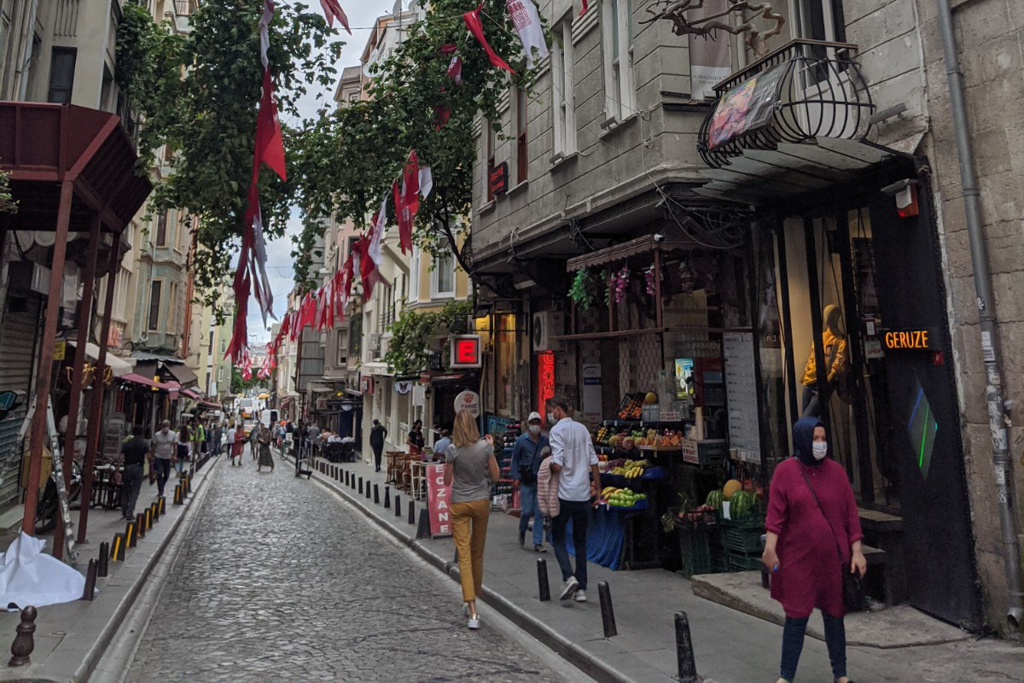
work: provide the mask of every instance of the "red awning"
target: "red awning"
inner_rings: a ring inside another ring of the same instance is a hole
[[[204,400],[200,400],[198,405],[217,410],[222,410],[223,406],[219,404],[209,401]]]
[[[121,381],[133,383],[170,392],[176,392],[180,390],[180,385],[176,382],[172,381],[164,383],[155,381],[151,379],[132,373],[128,373],[119,378]]]
[[[200,395],[190,389],[182,389],[181,393],[190,398],[196,400],[200,400]]]

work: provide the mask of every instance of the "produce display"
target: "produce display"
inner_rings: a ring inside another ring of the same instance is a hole
[[[723,511],[723,503],[727,501],[730,503],[730,518],[739,519],[758,512],[761,492],[753,490],[752,481],[742,482],[735,479],[727,481],[722,489],[710,491],[705,501],[705,506],[715,509],[721,515]]]
[[[602,489],[601,502],[605,503],[611,507],[619,507],[630,508],[635,507],[642,501],[647,501],[647,495],[643,493],[638,493],[626,488],[618,488],[613,486],[609,486]]]
[[[633,394],[626,394],[620,404],[617,414],[620,420],[640,420],[643,413],[643,407],[647,394],[646,392],[640,392]]]
[[[614,427],[602,426],[594,433],[594,440],[597,445],[607,446],[614,449],[629,449],[628,440],[637,447],[670,450],[680,449],[684,436],[682,431],[668,429],[660,430],[651,428],[645,429],[636,428],[632,429],[624,428],[617,431]]]
[[[647,467],[652,465],[646,461],[637,461],[626,459],[609,460],[609,466],[611,469],[607,472],[613,475],[622,476],[629,478],[636,478],[641,476]]]

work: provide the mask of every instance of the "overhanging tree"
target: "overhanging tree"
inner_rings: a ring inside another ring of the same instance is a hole
[[[462,14],[477,7],[477,0],[436,0],[430,3],[425,19],[410,27],[408,36],[374,72],[368,100],[352,104],[320,120],[307,123],[299,134],[302,160],[298,167],[309,174],[298,180],[300,202],[304,212],[304,230],[292,255],[296,258],[296,282],[302,290],[317,285],[309,269],[308,249],[322,228],[317,219],[326,215],[352,219],[361,228],[389,194],[412,149],[416,151],[421,164],[432,167],[435,190],[422,204],[415,223],[414,240],[421,248],[436,253],[450,248],[462,269],[472,275],[471,257],[464,243],[468,226],[464,220],[472,205],[472,173],[476,150],[473,129],[479,113],[487,123],[499,121],[499,104],[511,86],[530,89],[533,74],[526,71],[525,58],[504,0],[483,1],[483,27],[489,43],[516,71],[515,76],[492,65],[481,45],[468,33]],[[453,55],[461,59],[461,86],[447,73]],[[393,204],[389,205],[389,219],[394,220]]]

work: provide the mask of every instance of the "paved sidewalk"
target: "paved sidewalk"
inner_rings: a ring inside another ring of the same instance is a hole
[[[193,478],[192,493],[183,505],[173,506],[174,477],[167,483],[166,511],[134,549],[128,549],[125,562],[110,562],[108,577],[97,579],[94,601],[76,601],[38,608],[34,638],[35,649],[31,656],[31,664],[25,667],[0,669],[0,680],[65,681],[84,681],[97,664],[121,623],[129,614],[143,585],[161,561],[166,561],[165,552],[180,527],[187,512],[202,499],[206,482],[220,460],[213,457]],[[100,541],[112,541],[114,533],[125,531],[125,522],[114,512],[92,510],[89,521],[89,544],[79,546],[79,570],[85,573],[90,558],[97,558]],[[6,647],[13,641],[20,618],[19,612],[0,612],[0,646]],[[155,486],[145,484],[136,510],[141,510],[157,499]]]
[[[677,680],[673,613],[684,610],[689,616],[698,672],[721,683],[747,683],[775,680],[782,629],[776,624],[695,596],[687,579],[663,570],[615,572],[590,564],[589,604],[541,602],[537,599],[536,562],[538,555],[517,545],[518,519],[496,511],[490,518],[483,589],[488,603],[598,680],[617,680],[656,683]],[[876,683],[1003,683],[1022,680],[1024,648],[1003,641],[966,639],[959,642],[892,649],[851,645],[848,652],[850,674],[854,679]],[[350,501],[440,569],[454,573],[448,565],[454,555],[451,538],[414,541],[416,526],[407,524],[407,496],[402,493],[402,516],[383,508],[384,476],[361,461],[337,466],[380,486],[381,506],[317,471],[315,478],[341,491]],[[800,669],[803,681],[832,680],[825,643],[810,636],[805,643]],[[610,583],[619,636],[604,639],[596,589],[599,581]],[[552,551],[544,554],[553,591],[561,579]],[[811,629],[820,624],[820,617],[814,616]],[[948,636],[947,626],[937,625]]]

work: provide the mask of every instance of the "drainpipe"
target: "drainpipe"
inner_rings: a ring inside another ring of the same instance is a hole
[[[937,0],[939,22],[947,73],[952,116],[958,154],[980,323],[982,352],[986,373],[986,395],[992,444],[992,459],[995,472],[1004,561],[1009,603],[1007,622],[1012,629],[1018,629],[1024,616],[1024,596],[1021,591],[1020,550],[1011,498],[1012,493],[1008,441],[1008,423],[997,350],[997,328],[992,296],[990,273],[980,219],[979,187],[974,168],[974,161],[963,96],[963,79],[955,41],[952,11],[949,0]]]

